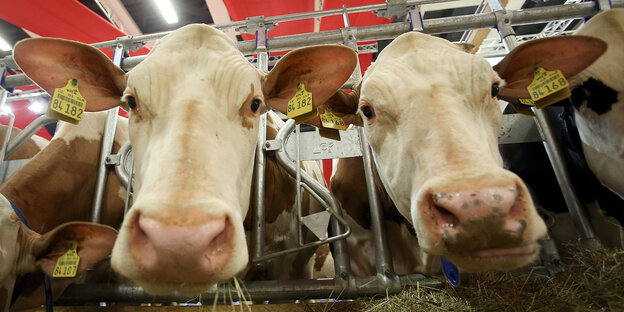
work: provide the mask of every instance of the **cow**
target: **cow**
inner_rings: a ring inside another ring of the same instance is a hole
[[[592,64],[577,74],[567,75],[572,93],[571,101],[574,109],[570,111],[577,127],[583,154],[589,167],[601,183],[617,193],[620,197],[624,197],[624,180],[619,173],[624,169],[624,128],[622,124],[624,116],[624,108],[622,95],[624,84],[620,78],[624,73],[624,66],[620,61],[624,55],[624,9],[616,8],[601,13],[592,18],[577,31],[575,35],[600,39],[609,45],[605,53]],[[523,71],[512,69],[516,62],[525,62],[529,65],[550,62],[544,58],[552,58],[556,56],[554,52],[542,55],[535,53],[517,53],[513,52],[496,66],[506,80],[510,75],[528,75],[526,67]],[[566,52],[564,47],[558,45],[556,40],[541,39],[532,42],[532,50],[539,49],[557,51],[561,54]],[[551,70],[559,69],[563,72],[577,65],[565,59],[552,65]],[[503,93],[503,98],[514,98]]]
[[[87,101],[87,110],[96,111],[121,106],[129,110],[129,135],[133,149],[135,173],[134,203],[124,220],[112,253],[112,267],[122,275],[129,278],[149,292],[159,294],[177,291],[182,294],[198,294],[220,281],[228,280],[245,268],[248,262],[248,254],[243,223],[249,209],[254,153],[258,130],[259,115],[270,107],[286,112],[289,101],[301,85],[312,94],[312,108],[320,107],[348,78],[357,64],[355,52],[343,46],[318,46],[299,49],[288,53],[268,74],[264,74],[248,63],[229,38],[214,28],[204,25],[187,25],[162,38],[143,62],[126,74],[95,48],[71,41],[47,38],[25,39],[14,47],[14,59],[26,74],[49,93],[66,84],[69,79],[77,78],[80,91]]]
[[[118,232],[109,226],[80,222],[65,223],[42,235],[30,230],[17,216],[6,197],[0,195],[0,289],[0,309],[8,312],[16,276],[40,270],[47,274],[52,275],[58,259],[70,249],[70,244],[75,244],[80,260],[76,274],[81,274],[89,267],[109,254],[112,249],[113,243]]]
[[[555,136],[561,145],[573,186],[579,200],[585,204],[588,209],[597,235],[606,246],[622,246],[623,238],[621,224],[624,220],[624,180],[618,172],[624,170],[623,146],[624,131],[622,124],[624,105],[622,105],[624,85],[619,77],[624,76],[624,65],[619,61],[624,55],[624,8],[608,10],[593,17],[577,31],[576,35],[588,36],[600,39],[609,44],[606,52],[591,65],[576,75],[569,77],[569,85],[573,96],[550,107],[542,108],[550,117]],[[501,148],[507,166],[519,174],[535,191],[542,204],[549,209],[557,211],[567,210],[558,189],[554,189],[557,184],[541,144],[524,144],[521,149],[510,147]],[[534,44],[540,44],[545,49],[561,49],[549,40],[537,40]],[[564,69],[570,65],[564,61],[551,69]],[[596,202],[609,217],[600,216]],[[530,56],[538,63],[543,56],[536,55]],[[565,222],[566,215],[558,215],[557,219]],[[566,231],[555,230],[560,234]],[[529,158],[534,161],[526,162]]]
[[[2,184],[0,186],[0,193],[17,205],[35,233],[46,233],[68,222],[75,221],[91,221],[91,211],[106,113],[87,113],[79,124],[62,123],[49,143],[27,163]],[[103,224],[118,229],[123,218],[126,190],[111,170],[106,181],[106,192],[102,203],[101,220]],[[27,285],[12,307],[19,309],[36,306],[42,303],[44,295],[42,277],[35,274],[30,277]],[[117,129],[112,152],[117,152],[128,139],[126,118],[118,117]],[[74,279],[52,279],[53,295],[57,298]],[[116,236],[110,242],[111,246]]]
[[[526,87],[531,81],[509,79],[505,82],[483,58],[467,53],[464,46],[458,46],[442,39],[411,31],[398,37],[380,53],[375,63],[366,71],[359,90],[351,94],[338,93],[325,104],[346,119],[362,126],[374,153],[383,189],[400,214],[412,225],[420,248],[412,267],[426,270],[435,268],[428,255],[443,255],[459,267],[470,272],[490,270],[511,270],[532,262],[539,254],[538,240],[546,234],[546,226],[536,211],[531,196],[522,180],[516,175],[502,168],[502,160],[498,150],[498,133],[503,119],[496,97],[501,92],[508,96],[529,96]],[[560,44],[574,47],[574,55],[584,57],[573,70],[577,72],[591,63],[604,52],[604,45],[598,40],[578,37],[558,40]],[[350,193],[344,196],[345,211],[350,214],[348,204],[363,195]],[[347,185],[352,181],[345,181],[338,184]],[[530,43],[523,48],[532,48]],[[361,216],[366,212],[357,211]]]

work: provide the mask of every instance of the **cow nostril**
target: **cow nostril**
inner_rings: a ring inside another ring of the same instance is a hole
[[[434,209],[433,209],[438,219],[441,226],[444,226],[453,228],[460,225],[460,222],[456,215],[447,209],[441,206],[434,204],[433,205]]]

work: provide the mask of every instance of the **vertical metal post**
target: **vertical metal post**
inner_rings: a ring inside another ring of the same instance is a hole
[[[100,223],[101,210],[106,184],[106,180],[108,172],[108,168],[106,164],[106,159],[111,154],[114,141],[117,122],[117,118],[119,111],[119,107],[115,107],[108,111],[104,127],[100,155],[98,166],[98,171],[92,208],[92,214],[91,219],[93,223]],[[124,50],[122,45],[118,44],[114,52],[113,62],[116,66],[121,67],[121,63],[123,58]]]
[[[260,116],[259,125],[258,140],[256,148],[254,167],[254,195],[255,211],[253,211],[252,244],[251,243],[252,252],[251,259],[256,259],[262,257],[264,252],[264,242],[265,204],[264,200],[265,192],[265,184],[266,156],[264,149],[264,145],[266,140],[266,120],[267,116],[266,113]],[[258,268],[263,268],[263,263],[253,264]]]
[[[302,209],[302,195],[301,172],[301,166],[300,143],[300,126],[298,123],[295,128],[296,142],[296,196],[296,200],[297,216],[296,218],[298,233],[297,239],[299,246],[303,245],[304,243],[302,223],[303,212]]]
[[[584,209],[573,189],[566,165],[559,145],[554,136],[554,130],[546,113],[539,109],[532,107],[535,116],[535,120],[543,140],[544,146],[547,153],[572,218],[580,241],[585,244],[591,246],[600,246],[600,243],[596,237],[588,220]],[[489,5],[496,16],[497,22],[497,27],[507,51],[510,51],[518,45],[510,18],[506,14],[504,9],[498,0],[488,0]]]
[[[266,155],[264,149],[264,145],[266,140],[267,113],[260,115],[258,136],[254,164],[254,195],[255,211],[247,213],[253,213],[252,217],[253,223],[252,231],[251,254],[250,259],[256,259],[262,257],[264,252],[265,206],[265,187],[266,181],[265,177],[266,169]],[[258,69],[264,72],[268,72],[267,32],[263,23],[256,31],[256,37],[257,63]],[[260,274],[264,274],[264,263],[255,263],[254,266],[256,271]]]
[[[400,283],[398,278],[394,271],[392,259],[387,242],[380,201],[376,190],[375,185],[372,168],[371,152],[367,138],[364,133],[363,128],[359,127],[358,131],[364,166],[365,177],[368,193],[369,202],[371,217],[371,224],[374,235],[375,253],[377,276],[383,286],[397,291],[396,287],[400,288]]]

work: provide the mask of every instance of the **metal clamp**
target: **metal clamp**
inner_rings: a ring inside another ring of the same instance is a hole
[[[117,43],[116,46],[117,46],[121,45],[125,51],[136,51],[144,47],[147,42],[143,40],[134,39],[134,36],[130,35],[126,35],[128,36],[122,36],[115,39]],[[111,47],[110,49],[115,51],[115,47]]]
[[[377,16],[385,18],[390,19],[395,16],[400,20],[404,20],[409,10],[413,9],[414,5],[409,4],[404,0],[386,0],[386,7],[375,11],[373,11]]]
[[[270,22],[266,21],[263,15],[259,16],[250,17],[246,18],[246,25],[235,28],[235,30],[241,33],[248,34],[254,34],[258,29],[263,28],[268,30],[272,30],[278,24],[275,22]]]

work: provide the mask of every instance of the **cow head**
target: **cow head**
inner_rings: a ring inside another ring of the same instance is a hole
[[[262,73],[249,64],[230,39],[217,29],[203,25],[188,25],[162,38],[145,60],[126,75],[112,64],[99,50],[83,44],[57,39],[28,39],[17,44],[14,50],[15,59],[26,74],[49,92],[67,83],[68,79],[77,78],[80,90],[87,100],[88,110],[100,110],[120,105],[130,110],[129,133],[133,149],[136,172],[134,205],[126,217],[113,251],[112,264],[117,271],[130,278],[150,292],[165,293],[175,290],[187,294],[196,294],[207,289],[217,282],[231,278],[246,266],[248,259],[243,223],[249,204],[255,143],[257,138],[259,114],[271,107],[284,111],[290,98],[295,94],[297,83],[302,83],[313,95],[313,105],[317,106],[327,100],[347,80],[357,62],[355,53],[344,46],[319,46],[295,50],[284,57],[269,74]]]
[[[348,96],[341,92],[327,102],[350,121],[360,119],[374,152],[385,187],[401,214],[413,223],[421,247],[427,253],[447,256],[458,266],[470,271],[497,269],[512,269],[526,264],[535,259],[539,251],[538,239],[545,235],[545,224],[538,215],[525,185],[518,176],[502,168],[497,136],[501,127],[502,117],[496,95],[506,89],[506,84],[484,59],[469,53],[445,40],[414,32],[398,37],[380,53],[375,63],[367,70],[359,90]],[[350,107],[352,112],[358,111],[357,115],[346,114]]]
[[[76,244],[77,253],[80,258],[77,274],[80,274],[100,260],[109,255],[118,232],[109,226],[78,222],[66,223],[57,227],[43,235],[37,233],[29,229],[21,222],[13,211],[9,203],[4,196],[0,196],[0,310],[7,312],[12,294],[14,281],[17,276],[38,270],[52,276],[56,264],[59,257],[66,253],[72,243]]]

